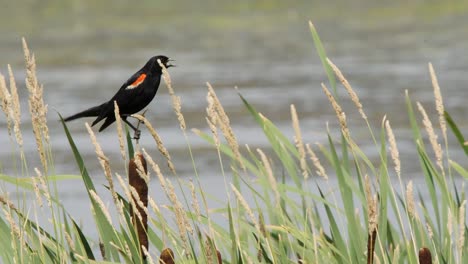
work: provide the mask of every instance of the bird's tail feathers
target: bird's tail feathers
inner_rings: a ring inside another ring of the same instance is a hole
[[[68,117],[64,119],[65,122],[74,120],[79,118],[88,117],[94,117],[99,116],[101,112],[107,104],[108,103],[105,103],[98,106],[93,107],[78,113]]]

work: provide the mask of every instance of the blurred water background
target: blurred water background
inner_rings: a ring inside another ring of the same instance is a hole
[[[28,1],[4,1],[0,10],[0,73],[7,75],[7,64],[11,64],[17,77],[23,109],[23,130],[29,167],[39,166],[35,143],[29,126],[21,37],[25,37],[36,56],[39,80],[44,86],[44,96],[49,108],[49,125],[56,174],[79,174],[78,170],[56,113],[69,115],[109,99],[126,79],[143,65],[153,55],[164,54],[176,60],[177,67],[170,69],[174,89],[182,100],[182,109],[188,127],[208,131],[205,119],[206,81],[212,84],[230,116],[232,125],[241,145],[268,150],[268,143],[238,97],[235,87],[260,111],[274,122],[292,140],[290,105],[296,104],[305,141],[326,143],[326,123],[335,135],[339,128],[333,111],[319,85],[327,79],[315,49],[307,23],[312,20],[319,32],[328,55],[343,72],[360,97],[372,125],[378,128],[384,115],[391,121],[401,154],[404,178],[422,179],[405,108],[404,95],[407,89],[411,97],[424,105],[435,124],[437,120],[427,64],[432,61],[438,76],[447,109],[464,132],[468,130],[466,98],[468,85],[468,1],[350,1],[340,0],[318,1],[143,1],[86,1],[32,0]],[[194,169],[168,95],[166,87],[162,84],[155,100],[149,107],[146,115],[160,134],[174,161],[179,175],[186,178],[194,177]],[[225,195],[223,180],[216,153],[210,145],[189,132],[189,138],[202,184],[210,192]],[[69,126],[90,171],[99,184],[105,181],[84,124],[89,119],[71,122]],[[377,161],[377,153],[367,130],[343,88],[338,86],[353,136],[366,152]],[[115,126],[111,127],[97,137],[116,172],[126,175],[120,157]],[[1,116],[0,121],[0,148],[1,172],[16,175],[12,143],[8,137],[5,118]],[[74,181],[59,183],[64,203],[75,204],[85,198],[84,187]],[[149,133],[143,131],[141,144],[159,163],[164,164]],[[451,137],[451,158],[466,166],[466,160]],[[153,180],[153,194],[159,196],[157,184]],[[86,202],[82,210],[90,210]]]

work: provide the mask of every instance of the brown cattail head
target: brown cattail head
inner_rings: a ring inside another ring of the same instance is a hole
[[[161,252],[159,260],[159,264],[175,264],[174,258],[174,254],[172,250],[170,248],[166,248]]]
[[[422,264],[432,264],[432,258],[431,253],[429,249],[425,247],[424,247],[419,250],[419,263]]]
[[[148,204],[148,186],[146,182],[140,175],[136,161],[137,158],[143,167],[145,175],[147,172],[147,166],[145,158],[142,154],[137,154],[134,158],[130,160],[129,165],[129,182],[130,186],[136,190],[136,195],[132,195],[133,201],[130,213],[132,217],[133,224],[137,232],[140,244],[143,247],[148,248],[148,239],[146,230],[148,226],[147,221],[147,215],[146,211],[137,204],[142,204],[146,209]],[[137,214],[141,216],[141,220],[137,215]]]

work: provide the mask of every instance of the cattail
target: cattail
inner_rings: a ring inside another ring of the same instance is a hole
[[[359,98],[349,83],[345,78],[337,66],[334,64],[332,62],[328,57],[327,60],[328,63],[331,67],[335,74],[343,85],[350,96],[351,99],[356,106],[363,119],[367,120],[367,117],[364,111],[363,112],[363,107],[361,103],[360,102]]]
[[[131,116],[134,117],[138,119],[139,121],[143,122],[152,135],[153,138],[156,142],[159,152],[166,158],[167,164],[170,169],[174,175],[176,175],[176,171],[171,159],[171,157],[169,153],[163,144],[163,143],[160,137],[156,131],[147,119],[141,115],[137,114],[135,114]]]
[[[422,264],[432,264],[432,258],[431,253],[429,249],[425,247],[424,247],[419,250],[419,263]]]
[[[309,175],[308,173],[308,169],[306,161],[306,154],[303,142],[300,128],[299,124],[299,120],[297,114],[295,106],[291,104],[290,108],[293,128],[295,132],[295,139],[296,147],[299,153],[300,163],[300,168],[301,168],[304,179],[307,179]]]
[[[161,252],[159,260],[159,264],[175,264],[175,259],[173,251],[169,248],[166,248]]]
[[[340,124],[342,132],[344,136],[347,140],[351,140],[349,130],[347,126],[346,117],[345,113],[335,99],[326,86],[322,82],[322,87],[323,89],[334,109]]]
[[[320,176],[327,180],[328,178],[324,168],[320,162],[320,161],[313,150],[312,149],[309,144],[306,144],[307,153],[308,153],[312,162],[312,163],[316,169],[316,171],[315,172]]]
[[[439,167],[442,173],[444,173],[443,165],[442,163],[443,151],[441,146],[438,142],[438,137],[433,128],[432,123],[429,118],[425,110],[422,105],[418,102],[417,101],[417,105],[419,110],[423,117],[423,124],[429,137],[429,140],[432,146],[436,159],[436,163]]]
[[[148,212],[147,208],[148,204],[148,184],[149,180],[146,161],[142,153],[136,152],[134,158],[129,161],[129,171],[128,169],[130,190],[132,199],[132,205],[130,209],[130,214],[139,239],[140,246],[148,249],[148,237],[147,233],[148,223]],[[142,251],[142,255],[144,255]]]

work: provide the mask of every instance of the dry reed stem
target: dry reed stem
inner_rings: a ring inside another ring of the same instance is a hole
[[[355,105],[357,107],[359,112],[364,120],[367,120],[367,117],[363,109],[363,107],[360,101],[358,96],[352,88],[351,86],[337,66],[328,58],[327,59],[328,63],[331,67],[335,74],[343,85],[350,96],[351,99]]]
[[[232,183],[230,185],[237,199],[240,203],[242,207],[246,210],[247,214],[257,230],[260,232],[260,228],[257,220],[253,212],[249,206],[247,202],[242,195]]]
[[[257,153],[258,152],[260,156],[266,172],[267,179],[271,186],[270,186],[273,191],[275,195],[276,206],[277,205],[279,205],[280,199],[280,194],[278,190],[277,182],[274,176],[270,163],[267,158],[263,151],[261,149],[257,149]]]
[[[434,130],[432,123],[429,118],[426,112],[421,103],[417,102],[418,111],[419,110],[423,117],[423,124],[427,133],[428,133],[429,139],[430,142],[434,152],[436,159],[436,163],[440,169],[443,174],[445,174],[444,172],[443,163],[442,158],[443,160],[443,151],[441,146],[438,142],[438,137]]]
[[[306,152],[305,150],[299,123],[299,120],[295,106],[291,103],[290,108],[292,121],[292,125],[295,132],[295,136],[294,139],[296,147],[299,153],[300,163],[300,167],[302,171],[302,175],[304,179],[308,179],[309,176],[308,169],[306,161]]]
[[[168,151],[163,144],[163,143],[159,135],[148,120],[143,116],[138,114],[135,114],[131,116],[142,122],[147,128],[150,132],[153,138],[156,142],[159,152],[166,158],[167,164],[173,174],[176,175],[176,172],[175,167],[172,162],[171,157]]]
[[[314,172],[318,173],[316,174],[322,177],[326,180],[328,180],[328,176],[326,173],[326,172],[319,159],[315,153],[312,149],[309,144],[306,144],[307,153],[308,153],[312,162],[312,163],[316,169],[316,171]]]
[[[125,142],[124,139],[124,135],[122,127],[122,121],[120,116],[119,107],[116,101],[114,101],[114,113],[116,121],[116,125],[119,142],[120,152],[123,161],[126,161]]]
[[[401,177],[401,163],[399,155],[399,153],[395,137],[392,128],[391,128],[389,120],[385,120],[385,126],[389,143],[390,152],[392,160],[394,164],[394,168],[399,178]]]
[[[184,132],[186,130],[186,126],[185,122],[184,117],[181,110],[181,101],[179,96],[176,96],[174,90],[172,86],[172,83],[169,72],[168,73],[167,69],[163,63],[158,59],[158,63],[162,69],[162,75],[167,87],[172,100],[173,108],[179,121],[180,127]]]
[[[39,156],[45,172],[48,172],[48,167],[43,139],[48,146],[49,143],[49,135],[48,131],[46,113],[47,115],[47,105],[44,104],[43,95],[43,88],[38,82],[36,74],[36,64],[34,55],[30,53],[24,37],[22,40],[26,66],[26,86],[29,92],[29,106],[32,122],[33,131],[38,149]]]
[[[212,100],[214,109],[216,110],[217,116],[217,124],[220,128],[229,146],[233,152],[236,159],[243,170],[247,170],[241,158],[238,142],[232,129],[229,118],[225,111],[214,90],[210,83],[207,83],[208,89],[208,97]]]
[[[438,81],[432,63],[429,63],[429,70],[434,91],[434,94],[436,109],[438,113],[439,117],[439,125],[440,125],[445,142],[447,142],[447,132],[446,134],[447,128],[446,121],[444,115],[445,110],[444,109],[443,99]]]
[[[334,110],[339,121],[343,135],[349,142],[351,140],[350,133],[347,124],[345,112],[343,111],[341,107],[337,102],[324,83],[321,83],[322,87]]]

